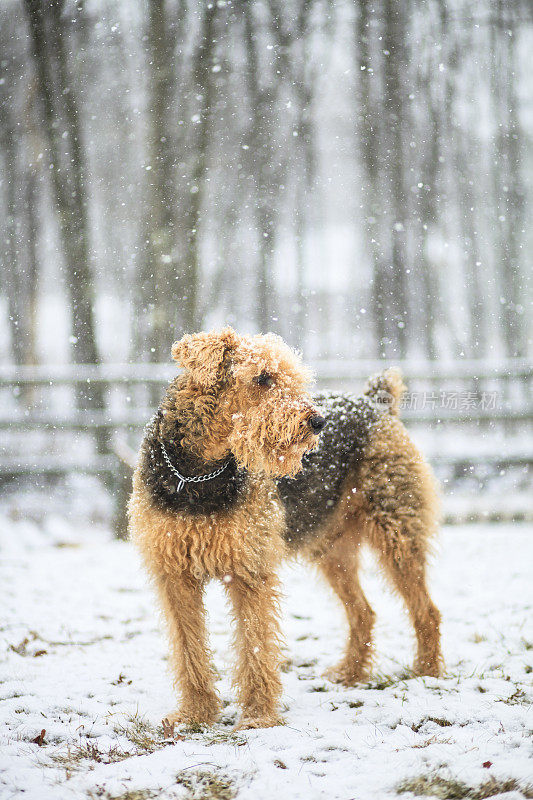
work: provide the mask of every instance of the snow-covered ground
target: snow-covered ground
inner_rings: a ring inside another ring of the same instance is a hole
[[[4,518],[0,525],[1,565],[0,686],[0,798],[119,798],[127,800],[158,798],[283,800],[287,798],[358,800],[401,797],[407,788],[444,798],[499,796],[507,788],[506,798],[532,797],[533,764],[531,760],[533,631],[532,584],[533,529],[524,524],[444,528],[432,570],[432,593],[443,614],[443,642],[448,671],[444,679],[409,678],[407,671],[413,654],[411,630],[400,602],[386,591],[371,559],[367,560],[364,584],[370,601],[378,613],[377,656],[372,682],[349,689],[328,683],[320,674],[338,658],[344,633],[341,609],[317,576],[305,566],[294,565],[284,568],[284,627],[287,639],[287,662],[284,675],[285,727],[233,733],[237,710],[229,681],[231,660],[227,614],[220,586],[209,586],[207,602],[221,694],[226,704],[222,722],[207,731],[182,731],[173,741],[165,737],[159,721],[175,705],[165,665],[165,644],[151,596],[132,546],[110,541],[96,528],[93,539],[50,522],[46,535],[32,535],[32,523]]]

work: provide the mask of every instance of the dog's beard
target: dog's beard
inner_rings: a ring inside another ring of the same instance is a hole
[[[304,427],[305,421],[296,427],[296,433],[289,439],[287,435],[287,427],[283,427],[284,437],[264,420],[255,430],[240,415],[235,421],[234,429],[230,437],[231,449],[238,463],[251,471],[264,473],[272,477],[294,476],[302,469],[302,459],[305,453],[316,447],[317,437],[307,432]]]
[[[291,446],[274,448],[269,454],[269,457],[263,467],[264,471],[275,477],[292,476],[296,475],[302,468],[302,458],[308,448],[299,444],[295,444]]]
[[[270,450],[264,449],[255,453],[250,453],[242,454],[240,458],[236,453],[237,460],[245,467],[251,471],[264,473],[272,477],[294,476],[302,469],[302,458],[307,448],[285,447],[277,447]]]

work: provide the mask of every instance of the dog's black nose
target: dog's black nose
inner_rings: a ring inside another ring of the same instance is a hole
[[[314,433],[317,434],[325,427],[326,421],[323,417],[317,414],[310,417],[308,421],[309,425]]]

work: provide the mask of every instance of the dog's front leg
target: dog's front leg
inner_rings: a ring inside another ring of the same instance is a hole
[[[208,646],[203,599],[203,584],[189,573],[167,574],[158,579],[157,586],[161,604],[169,631],[171,664],[175,684],[181,695],[181,705],[178,710],[167,715],[170,723],[213,723],[219,715],[220,703],[214,687],[214,672],[211,661],[211,654]]]
[[[243,578],[232,576],[225,584],[233,604],[236,626],[235,642],[238,654],[238,660],[235,683],[243,713],[238,728],[271,727],[282,723],[279,713],[279,703],[282,689],[280,675],[280,670],[279,585],[277,577],[273,574]]]

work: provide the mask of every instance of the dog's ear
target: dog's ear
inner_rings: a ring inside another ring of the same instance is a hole
[[[171,352],[173,359],[184,368],[190,371],[195,381],[201,385],[208,386],[216,381],[225,355],[230,350],[236,347],[238,341],[238,337],[231,327],[226,327],[220,332],[202,332],[194,334],[188,334],[173,344]]]

